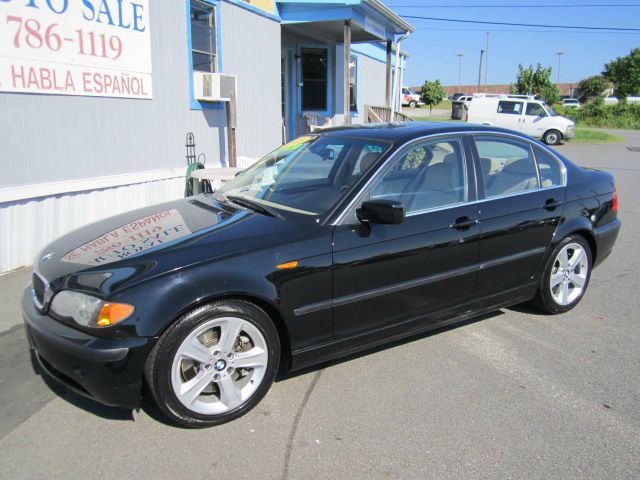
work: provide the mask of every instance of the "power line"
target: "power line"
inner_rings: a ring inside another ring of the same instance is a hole
[[[390,8],[573,8],[577,7],[584,8],[613,8],[636,7],[640,7],[640,4],[574,4],[570,5],[548,4],[527,5],[501,4],[487,4],[483,5],[473,4],[460,4],[456,5],[446,4],[434,4],[432,5],[386,5]]]
[[[577,34],[583,34],[592,35],[596,34],[607,35],[640,35],[640,32],[628,32],[606,31],[577,31],[555,30],[540,30],[530,29],[526,30],[522,29],[497,29],[475,28],[446,28],[430,27],[428,31],[459,31],[470,32],[474,31],[481,32],[505,32],[528,33],[544,33]]]
[[[606,27],[577,26],[559,25],[528,24],[520,23],[499,22],[456,19],[433,17],[412,16],[408,15],[401,15],[401,17],[411,19],[437,21],[462,23],[477,24],[499,25],[510,26],[553,28],[584,30],[591,30],[600,31],[604,30],[609,31],[625,31],[640,32],[639,28]]]

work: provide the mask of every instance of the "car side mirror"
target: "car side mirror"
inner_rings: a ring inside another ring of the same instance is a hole
[[[356,210],[356,215],[359,221],[363,223],[396,224],[401,224],[405,218],[405,208],[401,202],[389,200],[370,200],[363,203],[360,208]]]
[[[326,161],[335,159],[335,152],[333,149],[329,148],[323,150],[322,158]]]

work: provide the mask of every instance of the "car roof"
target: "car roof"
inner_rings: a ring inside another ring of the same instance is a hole
[[[469,123],[437,122],[430,122],[415,121],[411,122],[377,123],[328,128],[314,133],[324,136],[362,138],[394,142],[405,142],[418,137],[448,133],[492,132],[501,133],[507,133],[529,139],[525,135],[509,130],[492,126]]]

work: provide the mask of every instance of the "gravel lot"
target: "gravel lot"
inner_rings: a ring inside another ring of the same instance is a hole
[[[561,145],[557,149],[582,165],[610,170],[616,177],[623,227],[614,253],[593,275],[587,296],[575,310],[562,316],[548,317],[520,308],[502,310],[463,325],[403,342],[278,381],[263,402],[244,418],[221,427],[192,431],[166,426],[152,410],[136,412],[102,407],[58,388],[54,390],[32,371],[18,307],[20,290],[28,282],[29,272],[25,269],[0,277],[0,304],[6,313],[0,322],[0,479],[168,478],[258,478],[262,479],[531,478],[640,478],[640,303],[637,290],[640,283],[640,152],[628,151],[627,146],[640,147],[640,132],[618,132],[629,139],[625,143],[606,145]]]

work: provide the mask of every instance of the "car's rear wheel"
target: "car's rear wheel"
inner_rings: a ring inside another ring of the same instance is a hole
[[[414,100],[413,100],[409,102],[409,107],[414,108],[418,107],[417,106],[417,102]]]
[[[177,320],[159,339],[147,362],[146,376],[150,391],[159,408],[172,420],[181,425],[189,427],[199,427],[217,425],[244,415],[262,399],[270,387],[277,371],[280,355],[280,345],[277,330],[265,312],[253,304],[243,301],[230,300],[211,303],[197,308]]]
[[[549,145],[555,145],[559,144],[562,138],[562,136],[560,132],[556,130],[550,130],[546,132],[545,133],[543,137],[544,142]]]
[[[547,313],[556,314],[565,312],[575,307],[585,294],[590,279],[592,260],[592,255],[589,244],[582,236],[572,235],[563,239],[555,249],[547,262],[534,304]]]

